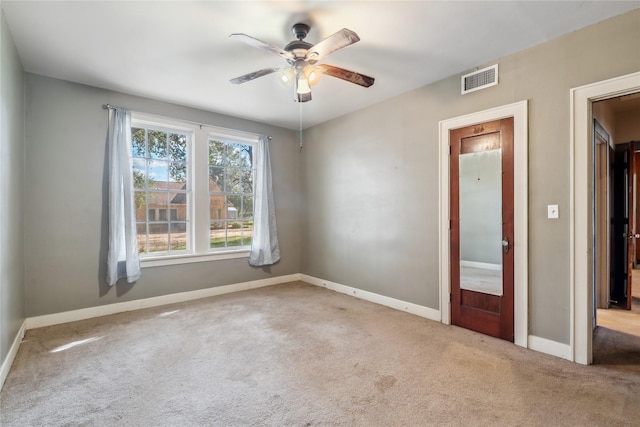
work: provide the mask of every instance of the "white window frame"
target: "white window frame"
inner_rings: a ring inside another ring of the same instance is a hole
[[[257,146],[259,136],[251,133],[202,125],[180,120],[137,113],[133,112],[132,117],[132,127],[155,126],[189,133],[191,137],[190,145],[187,150],[187,160],[190,166],[188,173],[188,181],[191,185],[191,194],[189,214],[191,250],[185,253],[177,254],[147,255],[140,258],[141,268],[239,258],[249,258],[249,246],[211,250],[209,232],[210,223],[209,214],[209,166],[208,145],[209,137],[213,136],[230,141]],[[255,203],[255,187],[254,189],[254,205]],[[253,170],[255,175],[255,164]]]
[[[255,185],[256,174],[255,155],[257,148],[258,141],[257,137],[253,138],[247,138],[246,136],[236,135],[232,135],[229,133],[222,133],[218,131],[209,131],[206,139],[207,151],[209,142],[212,139],[218,140],[225,143],[235,143],[252,146],[254,157],[254,162],[252,165],[252,170],[253,184]],[[209,246],[209,252],[217,254],[229,252],[242,251],[246,251],[248,257],[248,251],[250,250],[250,246],[239,246],[241,247],[227,248],[221,248],[211,249]],[[207,227],[209,227],[211,222],[209,208],[206,212],[207,220],[208,220]],[[208,150],[207,153],[207,174],[206,181],[208,186],[209,175],[208,166]],[[254,207],[256,202],[255,197],[255,186],[253,189]],[[207,187],[207,197],[209,197],[210,191]],[[206,245],[210,246],[210,241],[208,240]],[[224,189],[221,193],[225,194]],[[210,206],[207,203],[207,209]]]

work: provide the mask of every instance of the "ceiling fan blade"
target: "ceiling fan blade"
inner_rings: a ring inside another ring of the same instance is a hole
[[[294,58],[293,54],[273,45],[248,35],[241,33],[234,33],[229,36],[230,38],[241,41],[249,45],[268,52],[274,53],[288,60],[293,60]]]
[[[268,68],[252,72],[229,80],[233,84],[239,84],[244,83],[263,76],[285,69],[287,67],[275,67],[271,68]]]
[[[325,56],[337,50],[341,49],[357,42],[360,40],[359,36],[354,32],[348,29],[344,28],[343,29],[326,38],[320,42],[308,49],[306,56],[306,60],[310,61],[313,64]]]
[[[368,76],[341,68],[325,64],[322,64],[317,66],[324,74],[344,80],[364,87],[369,87],[373,85],[375,80],[373,77]]]

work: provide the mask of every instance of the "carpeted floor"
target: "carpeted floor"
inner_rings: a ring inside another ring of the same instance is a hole
[[[612,369],[623,371],[633,371],[640,375],[640,299],[633,298],[631,311],[617,308],[597,310],[597,328],[594,335],[593,359],[595,364]]]
[[[82,426],[322,426],[527,425],[546,426],[636,425],[640,417],[640,373],[603,367],[578,365],[459,328],[445,325],[299,282],[33,330],[29,330],[0,395],[0,426]]]

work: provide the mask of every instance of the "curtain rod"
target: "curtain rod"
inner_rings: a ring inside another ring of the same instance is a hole
[[[150,113],[146,113],[138,111],[132,111],[141,114],[149,114],[158,117],[174,120],[179,120],[183,122],[197,125],[201,127],[206,126],[215,128],[219,129],[223,131],[237,132],[241,132],[257,136],[262,136],[262,135],[252,132],[243,131],[234,129],[226,128],[215,125],[209,124],[205,124],[193,121],[181,119],[177,119],[173,117],[171,117]],[[106,110],[112,109],[114,110],[119,108],[123,110],[123,107],[117,107],[110,104],[106,104],[101,107]],[[267,136],[268,140],[272,140],[272,136]]]

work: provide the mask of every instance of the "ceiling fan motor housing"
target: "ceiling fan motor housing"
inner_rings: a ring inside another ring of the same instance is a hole
[[[297,23],[292,26],[292,29],[291,29],[295,36],[298,40],[303,40],[307,35],[310,30],[310,29],[309,25],[302,23]]]
[[[291,52],[294,56],[296,60],[302,59],[306,57],[308,49],[310,49],[313,45],[303,40],[307,35],[310,29],[309,25],[302,23],[298,23],[292,26],[292,31],[297,39],[287,44],[284,48],[285,51]],[[289,61],[292,65],[297,61]]]

